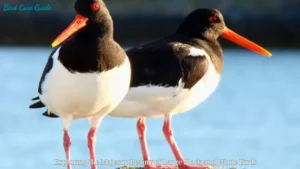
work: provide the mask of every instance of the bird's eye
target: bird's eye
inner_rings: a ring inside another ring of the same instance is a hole
[[[217,22],[218,20],[217,16],[210,16],[209,19],[210,22]]]
[[[98,3],[95,3],[91,4],[92,11],[93,10],[95,11],[98,10],[100,7]]]

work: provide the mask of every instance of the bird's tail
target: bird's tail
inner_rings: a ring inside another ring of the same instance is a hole
[[[39,97],[36,97],[31,100],[33,101],[39,101],[37,102],[36,102],[29,106],[29,108],[34,109],[46,107],[42,102],[41,102]],[[54,114],[55,113],[50,112],[48,110],[41,115],[43,115],[50,118],[57,118],[60,117]]]

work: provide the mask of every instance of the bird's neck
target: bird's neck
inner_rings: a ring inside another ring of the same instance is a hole
[[[220,74],[222,73],[223,67],[223,54],[221,46],[218,40],[210,40],[203,38],[202,39],[198,38],[193,38],[192,43],[193,46],[197,46],[196,47],[205,49],[205,50],[210,57],[211,60],[215,67],[216,71]]]
[[[218,41],[219,40],[214,40],[216,41],[207,41],[208,45],[210,46],[211,52],[212,54],[210,55],[212,63],[214,64],[216,71],[220,74],[222,73],[224,60],[223,59],[223,54],[221,46]]]
[[[92,34],[94,36],[98,38],[113,38],[113,22],[111,18],[112,17],[103,17],[102,19],[96,22],[89,21],[87,22],[87,26],[86,33]]]

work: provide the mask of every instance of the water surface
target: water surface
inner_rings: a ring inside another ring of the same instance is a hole
[[[272,50],[273,58],[266,58],[246,50],[224,50],[225,66],[221,81],[216,91],[204,102],[196,108],[184,114],[173,116],[173,126],[176,140],[185,158],[189,160],[215,160],[222,159],[235,161],[242,159],[255,161],[256,165],[249,166],[243,165],[224,165],[226,169],[233,167],[240,169],[274,169],[278,168],[291,169],[300,169],[300,154],[300,93],[299,89],[300,83],[300,51],[294,50]],[[1,47],[0,52],[0,139],[0,169],[20,168],[29,169],[41,168],[46,169],[59,169],[65,167],[58,165],[56,160],[65,159],[62,143],[62,125],[60,119],[50,119],[42,116],[43,110],[29,110],[30,99],[36,96],[39,79],[51,48],[33,48]],[[126,119],[107,117],[100,126],[97,137],[97,160],[138,160],[142,159],[136,131],[136,119]],[[162,119],[147,119],[148,130],[147,135],[151,157],[156,160],[173,160],[174,158],[162,134]],[[89,156],[86,141],[89,124],[86,120],[74,121],[70,129],[72,141],[71,153],[74,160],[87,160]],[[90,166],[74,165],[74,169],[88,168]],[[119,166],[102,165],[101,168],[115,168]]]

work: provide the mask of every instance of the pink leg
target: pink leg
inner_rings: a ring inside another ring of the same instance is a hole
[[[144,163],[144,168],[147,169],[174,169],[178,167],[174,166],[170,166],[164,165],[164,166],[157,164],[151,164],[151,162],[148,150],[146,139],[145,133],[147,128],[145,124],[145,119],[143,118],[139,118],[137,124],[137,130],[139,138],[142,151]]]
[[[200,165],[190,165],[185,163],[183,156],[182,156],[178,147],[176,143],[174,138],[173,133],[171,126],[171,118],[169,117],[167,117],[164,122],[163,128],[163,132],[168,143],[169,144],[176,159],[179,169],[206,169],[210,168],[210,166]]]
[[[97,129],[95,128],[91,128],[88,134],[88,146],[90,153],[90,159],[91,165],[91,169],[97,169],[97,168],[96,164],[97,166],[95,151],[95,145],[96,141],[95,134]]]
[[[70,150],[71,142],[70,138],[68,134],[68,131],[66,130],[64,130],[63,143],[66,156],[67,165],[67,169],[71,169],[72,168],[70,162],[70,157],[71,159],[70,154]]]

